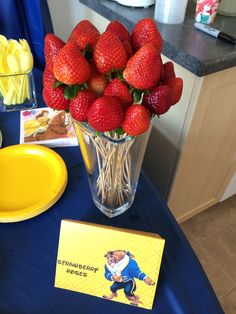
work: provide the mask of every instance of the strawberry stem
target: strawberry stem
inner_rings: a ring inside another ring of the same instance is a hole
[[[115,131],[118,135],[122,135],[125,134],[124,129],[123,131],[122,127],[119,127],[115,129]]]
[[[137,89],[131,86],[130,87],[129,92],[134,95],[133,96],[134,103],[139,103],[142,98],[143,94],[149,95],[150,93],[151,92],[147,89],[148,90],[143,90]]]
[[[66,85],[64,83],[60,81],[56,81],[53,85],[53,88],[55,88],[62,85]]]
[[[86,83],[79,85],[80,84],[67,85],[64,91],[64,97],[67,99],[72,99],[77,96],[78,92],[82,90],[87,89],[87,84]]]
[[[149,95],[150,93],[151,92],[147,89],[143,91],[145,95]]]
[[[123,77],[123,70],[121,69],[117,69],[113,68],[108,74],[107,72],[107,77],[108,81],[112,80],[114,78],[119,78],[120,80],[124,80]]]
[[[134,103],[139,103],[139,101],[140,101],[142,97],[143,91],[136,89],[133,90],[133,95]]]
[[[92,62],[93,56],[93,50],[91,45],[89,44],[88,43],[82,53],[89,62]]]

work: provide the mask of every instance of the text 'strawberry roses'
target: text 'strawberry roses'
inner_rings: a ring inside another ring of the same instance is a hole
[[[76,97],[73,98],[70,103],[69,110],[71,114],[71,115],[74,119],[82,122],[87,120],[87,117],[88,111],[91,105],[96,98],[96,95],[90,91],[86,90],[83,90],[79,92]]]
[[[171,105],[170,92],[170,88],[166,85],[160,85],[162,86],[157,86],[152,89],[148,95],[144,95],[143,98],[142,104],[146,106],[151,112],[156,114],[159,115],[166,113],[169,109]]]
[[[107,96],[103,96],[98,98],[92,103],[92,104],[89,109],[88,114],[88,122],[91,127],[98,131],[103,132],[111,131],[119,127],[123,121],[123,110],[121,105],[118,99],[114,97]]]
[[[136,24],[132,32],[131,39],[132,37],[132,44],[134,51],[136,51],[146,44],[150,42],[154,45],[155,45],[159,53],[162,51],[162,38],[160,34],[154,21],[150,18],[145,18],[136,23]]]
[[[89,63],[83,55],[78,46],[73,42],[67,42],[65,46],[60,50],[57,56],[54,61],[53,72],[57,80],[69,85],[78,84],[82,84],[88,79],[90,74],[90,70]]]
[[[123,106],[125,108],[133,103],[133,96],[129,93],[129,89],[125,82],[124,82],[117,78],[114,78],[109,82],[104,91],[104,96],[113,96],[118,98]]]
[[[136,136],[145,132],[148,130],[150,123],[150,115],[149,110],[145,107],[141,105],[133,104],[126,111],[124,120],[121,126],[125,133],[132,136]]]
[[[64,98],[64,91],[65,87],[61,86],[59,86],[55,88],[47,86],[43,88],[43,98],[46,105],[51,108],[57,110],[66,110],[70,107],[69,106],[70,101]]]
[[[141,90],[153,88],[158,82],[160,78],[162,67],[162,61],[159,53],[158,52],[156,47],[152,43],[148,43],[138,50],[129,60],[123,72],[123,76],[126,81],[131,85],[136,88]]]
[[[51,70],[49,71],[53,71],[53,63],[58,53],[65,44],[60,38],[53,34],[50,33],[46,35],[44,41],[44,54],[47,67]]]
[[[122,43],[116,35],[108,31],[105,31],[100,37],[96,45],[94,52],[93,59],[96,66],[96,67],[101,74],[106,74],[112,71],[113,70],[121,70],[125,68],[127,61],[127,55],[124,47]]]

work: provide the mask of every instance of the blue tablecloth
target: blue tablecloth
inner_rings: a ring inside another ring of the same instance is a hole
[[[179,226],[166,205],[152,186],[145,174],[141,174],[137,193],[133,206],[125,213],[113,219],[109,219],[98,210],[93,204],[79,147],[54,149],[62,156],[66,164],[69,178],[67,188],[58,202],[44,213],[31,219],[16,223],[0,223],[0,314],[75,314],[109,313],[116,314],[120,313],[199,314],[210,314],[223,313],[212,288],[199,262]],[[60,225],[62,219],[74,219],[119,227],[135,229],[157,233],[166,239],[166,243],[153,310],[151,311],[66,290],[54,288],[54,281]],[[9,113],[0,113],[0,127],[3,137],[3,147],[19,143],[19,111]],[[43,105],[41,93],[41,72],[35,72],[38,101],[39,105]]]

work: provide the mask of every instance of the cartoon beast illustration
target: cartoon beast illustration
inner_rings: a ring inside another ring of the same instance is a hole
[[[148,285],[153,285],[156,283],[143,272],[140,269],[137,263],[134,258],[134,255],[127,251],[121,250],[115,250],[113,251],[108,251],[105,255],[107,262],[105,266],[105,278],[110,281],[113,281],[113,283],[110,287],[111,293],[110,295],[104,295],[103,297],[110,300],[118,296],[117,290],[123,289],[126,297],[132,303],[130,304],[138,306],[138,303],[142,303],[138,295],[134,294],[136,287],[135,278],[144,281]]]

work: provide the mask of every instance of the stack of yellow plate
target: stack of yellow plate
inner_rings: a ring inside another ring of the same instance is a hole
[[[43,212],[49,208],[60,198],[64,191],[67,183],[67,172],[65,164],[61,157],[51,149],[37,145],[23,144],[6,147],[0,150],[0,222],[15,222],[31,218]]]

